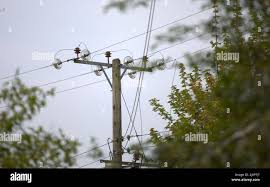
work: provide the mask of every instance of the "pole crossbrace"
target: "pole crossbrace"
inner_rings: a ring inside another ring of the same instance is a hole
[[[153,163],[143,163],[131,162],[127,162],[123,161],[125,162],[121,162],[122,167],[131,167],[138,168],[143,167],[158,168],[162,168],[162,165]],[[107,165],[105,166],[109,168],[112,167],[114,165],[114,161],[110,160],[100,160],[100,163],[104,163]]]

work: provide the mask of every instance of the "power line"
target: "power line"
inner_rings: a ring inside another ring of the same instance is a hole
[[[89,163],[79,167],[80,168],[86,167],[87,166],[92,165],[100,161],[100,160],[104,160],[110,157],[111,156],[107,156],[107,157],[102,158]]]
[[[133,119],[132,118],[132,117],[128,108],[127,103],[124,96],[122,92],[121,91],[122,98],[124,102],[124,104],[129,116],[129,120]],[[135,132],[137,135],[137,131],[135,127],[134,126]],[[137,138],[139,142],[141,141]],[[124,137],[125,137],[125,136],[124,135]]]
[[[21,75],[22,75],[36,71],[48,68],[54,66],[54,64],[49,64],[51,65],[48,65],[38,68],[30,70],[15,74],[16,75],[9,75],[5,77],[0,78],[0,81],[10,78],[15,77],[13,76],[17,76],[17,77]],[[72,58],[74,59],[68,59],[62,62],[61,63],[61,64],[71,61],[75,60],[77,58]]]
[[[107,81],[105,80],[99,80],[101,81],[97,81],[86,84],[79,86],[64,90],[56,92],[54,93],[57,94],[62,93],[78,89],[90,86],[91,85],[97,84],[103,82]],[[4,108],[8,108],[8,106],[1,106],[0,109]]]
[[[153,21],[155,10],[155,8],[156,0],[153,0],[151,1],[150,10],[148,23],[146,35],[144,48],[143,55],[144,56],[146,56],[148,53],[150,42],[152,30]]]
[[[5,77],[0,78],[0,81],[10,78],[15,77],[13,76],[18,76],[29,73],[40,70],[50,67],[54,66],[51,64],[49,65],[38,68],[30,70],[23,72],[13,75],[9,75]]]
[[[151,29],[151,32],[164,28],[168,26],[176,23],[181,21],[199,14],[214,8],[211,7],[194,13],[182,18],[176,20],[169,23],[165,24],[153,29]],[[112,44],[97,50],[92,52],[92,54],[93,54],[106,49],[120,44],[134,39],[144,35],[148,33],[146,32],[144,32],[126,39]],[[18,76],[29,73],[40,70],[48,68],[53,66],[53,64],[52,64],[38,68],[30,70],[17,74],[17,76]],[[10,75],[0,78],[0,81],[10,78],[14,77],[14,75]]]
[[[72,79],[87,75],[88,75],[95,72],[96,71],[90,71],[85,73],[84,73],[73,76],[58,80],[47,83],[42,84],[36,87],[42,87],[62,82]],[[191,41],[200,37],[206,34],[202,34],[197,36],[196,36],[192,38],[185,40],[170,46],[163,48],[152,53],[150,53],[150,57],[158,53],[169,49],[177,46],[187,42]],[[141,57],[139,58],[133,59],[136,60],[142,59]],[[22,72],[24,73],[19,73],[21,74],[26,73],[28,72]],[[107,69],[109,68],[105,68],[103,69]],[[105,80],[106,79],[102,80],[105,81]],[[43,68],[45,68],[44,66]],[[2,108],[1,106],[0,108]]]
[[[148,58],[148,53],[150,42],[152,30],[153,20],[154,19],[155,7],[156,0],[152,0],[151,3],[150,13],[149,16],[147,32],[145,42],[144,48],[143,55],[142,67],[145,67],[147,59],[143,59],[146,58]],[[132,122],[132,128],[131,126],[130,134],[132,133],[133,127],[137,136],[137,133],[135,127],[135,123],[136,115],[139,103],[140,103],[140,97],[142,89],[142,85],[144,76],[144,72],[140,72],[140,75],[137,88],[136,94],[133,106],[132,113],[133,114],[134,112],[134,116],[132,120],[131,118],[128,127],[129,127]],[[141,147],[142,147],[139,137],[138,139]],[[142,119],[141,121],[141,131],[142,129]],[[126,147],[129,141],[128,140],[125,146]],[[144,153],[143,151],[143,155],[144,157]],[[128,131],[128,128],[127,130],[126,132]],[[125,134],[126,137],[126,133]],[[141,112],[140,113],[141,115]]]
[[[62,79],[47,83],[37,86],[38,87],[42,87],[47,86],[52,84],[56,84],[57,83],[66,81],[72,79],[87,75],[94,73],[96,71],[90,71],[85,73],[84,73],[69,77]]]
[[[103,80],[97,81],[86,84],[79,86],[64,90],[57,92],[56,93],[56,94],[66,92],[73,90],[74,90],[85,87],[95,84],[102,83],[100,82],[104,82],[106,81],[105,79]],[[201,49],[188,54],[186,54],[175,59],[168,61],[163,64],[165,64],[169,63],[184,57],[187,55],[192,55],[198,53],[207,49],[211,47],[212,46],[209,46]],[[59,82],[64,80],[62,79],[63,80],[56,81],[49,83],[47,83],[47,85],[52,84],[55,82]],[[7,106],[1,106],[0,109],[9,107]],[[66,78],[66,79],[70,79],[71,77],[70,78]],[[129,128],[128,126],[128,128],[127,131]],[[126,132],[125,135],[126,137]],[[74,75],[73,77],[75,77]]]
[[[143,122],[142,115],[141,106],[141,102],[139,99],[139,110],[140,124],[141,130],[141,134],[143,134]],[[141,142],[143,142],[143,138],[141,135]],[[135,128],[135,127],[134,126],[134,128]]]
[[[130,135],[132,132],[132,130],[135,124],[134,125],[135,116],[136,118],[136,113],[137,109],[135,111],[135,114],[132,122],[129,123],[129,126],[127,127],[129,127],[131,123],[132,123],[132,128],[131,126]],[[183,56],[178,58],[177,59],[185,57],[186,55]],[[208,47],[203,49],[202,50],[208,49],[206,48],[210,48]],[[200,50],[195,52],[194,53],[200,52],[198,51],[202,51]],[[171,62],[172,61],[169,61],[164,64]],[[138,107],[138,102],[136,107],[137,108]],[[128,142],[127,142],[125,146],[126,147]],[[197,38],[199,36],[196,37],[194,38]],[[163,48],[165,49],[169,48],[167,47],[168,48]],[[175,61],[175,60],[176,59],[172,60]],[[126,137],[126,132],[125,135]],[[200,36],[202,35],[198,35]],[[188,39],[187,41],[189,41]],[[182,41],[181,43],[183,43]]]
[[[149,136],[152,134],[147,133],[149,134],[142,134],[134,135],[130,135],[129,138],[132,138],[137,136],[140,137]],[[157,134],[169,133],[171,131],[156,131]]]
[[[91,83],[84,85],[74,88],[66,90],[59,92],[57,93],[65,92],[67,91],[76,89],[87,86],[98,83],[98,82],[102,82],[106,80],[101,80],[103,81],[99,81]],[[90,150],[84,152],[76,155],[71,158],[74,158],[81,155],[94,150],[98,148],[100,148],[104,146],[108,145],[108,143],[106,143],[102,145],[94,148]],[[210,48],[210,46],[205,48],[204,48],[194,52],[191,54],[197,53],[203,50]],[[138,135],[136,131],[135,131],[137,139],[140,136],[144,136],[149,135],[151,134]],[[188,54],[184,55],[173,60],[174,62],[177,59],[185,57]],[[129,111],[127,106],[125,101],[125,104],[127,108],[128,112]],[[167,63],[171,62],[169,61],[167,62],[165,63]],[[129,137],[133,137],[135,136],[131,136]],[[86,164],[88,165],[92,164],[90,163],[91,164]],[[4,108],[2,107],[0,107],[0,108]],[[106,156],[105,160],[107,158]],[[95,162],[97,162],[96,160]]]
[[[191,53],[188,53],[182,56],[176,58],[168,61],[163,64],[166,64],[172,62],[176,60],[178,60],[187,56],[188,55],[193,55],[197,53],[201,52],[207,49],[211,48],[211,46],[207,46],[209,47],[205,47],[201,49],[195,51]]]
[[[174,67],[175,65],[174,70],[172,81],[171,87],[172,85],[173,87],[174,82],[177,69],[176,62],[177,64],[177,60],[174,60]]]
[[[103,144],[93,148],[77,154],[71,157],[71,159],[73,159],[80,156],[93,151],[101,148],[109,145],[114,141],[112,139],[111,141],[107,141],[107,142]],[[136,135],[131,135],[127,138],[124,138],[123,141],[125,141],[131,138],[134,138],[146,136],[150,136],[152,134],[138,134]],[[159,134],[171,132],[169,131],[158,131],[155,133]]]
[[[153,7],[153,1],[151,1],[151,6],[149,15],[148,26],[146,34],[147,34],[146,36],[144,48],[143,55],[143,59],[146,55],[146,51],[148,40],[149,40],[148,37],[149,32],[152,32],[150,26],[151,23],[149,22],[152,22],[151,19],[152,18],[153,21],[153,19],[152,15],[151,17]],[[131,116],[132,116],[129,123],[128,128],[127,128],[125,133],[124,136],[125,137],[129,129],[131,122],[132,124],[133,119],[132,119],[134,111],[138,96],[140,87],[141,84],[140,84],[142,76],[142,72],[140,72],[140,74],[137,88],[134,102],[132,109],[132,111]],[[145,62],[142,62],[142,67],[143,67]],[[143,60],[145,60],[144,58]]]
[[[192,55],[200,52],[210,48],[212,46],[209,46],[201,49],[188,54],[186,54],[184,55],[179,57],[172,60],[170,60],[164,63],[165,64],[172,62],[179,59],[183,58],[188,55]],[[134,123],[133,123],[131,128],[131,130],[134,125]],[[128,128],[131,124],[131,122],[130,122]],[[130,131],[130,135],[132,132],[133,131]],[[127,142],[125,146],[126,147],[128,142]],[[124,136],[125,138],[126,134],[126,132]]]
[[[190,41],[203,35],[198,35],[200,36],[197,36],[193,38],[189,39],[185,41],[183,41],[179,43],[172,45],[174,46],[167,47],[161,50],[159,50],[151,54],[152,56],[157,53],[162,52],[160,51],[166,50],[172,47],[174,47],[180,44],[183,44],[185,42]],[[183,19],[187,18],[191,16],[193,16],[195,15],[192,15],[188,16],[184,18]],[[129,123],[127,131],[125,131],[127,132],[131,123]],[[134,127],[134,123],[133,121],[132,127]],[[141,82],[139,82],[139,85],[143,83]],[[212,9],[213,8],[210,8],[206,10]],[[140,73],[140,77],[141,79],[141,75]],[[132,113],[133,115],[133,111],[132,109]],[[132,133],[132,129],[131,127],[131,131]],[[126,135],[126,134],[125,132],[125,137]],[[140,85],[139,88],[141,87]],[[206,11],[205,9],[204,11]],[[137,95],[137,92],[136,93]]]
[[[153,56],[155,54],[168,49],[179,45],[189,41],[193,40],[202,36],[203,35],[205,34],[200,34],[202,35],[199,35],[190,39],[188,39],[184,41],[182,41],[173,45],[159,50],[150,54],[150,56]],[[126,131],[124,136],[126,136],[128,129],[129,131],[129,127],[131,123],[131,121]],[[132,110],[132,116],[134,111],[134,106]],[[136,94],[135,98],[136,98],[138,93],[136,90]],[[134,60],[142,59],[143,58],[138,58]],[[142,86],[138,86],[137,89],[138,91],[138,87],[139,88]]]
[[[73,76],[62,79],[55,81],[47,83],[38,86],[36,86],[40,88],[46,86],[57,83],[66,81],[72,79],[87,75],[95,72],[96,71],[92,71],[88,72]],[[199,35],[190,39],[186,40],[168,47],[161,49],[150,54],[150,57],[154,55],[155,54],[168,49],[179,45],[192,40],[200,37],[206,34],[202,34],[200,35]],[[107,81],[105,80],[106,79],[94,82],[79,86],[68,89],[62,91],[56,92],[56,94],[65,92],[81,88],[89,86],[95,84]],[[7,108],[7,106],[2,106],[0,109],[5,108]],[[130,125],[130,124],[129,125],[125,134],[125,137]],[[198,51],[194,52],[196,53],[202,51],[200,50]],[[134,60],[142,59],[143,58],[138,58]],[[165,64],[171,62],[170,60],[169,62],[165,62]],[[107,69],[109,68],[105,68],[103,69]],[[142,86],[138,86],[139,88]],[[172,60],[175,61],[175,60],[176,59]],[[206,49],[201,49],[204,50]],[[208,46],[207,48],[209,48]],[[176,69],[175,70],[176,72]]]
[[[77,154],[71,157],[73,159],[80,156],[93,151],[97,149],[99,149],[108,145],[109,143],[110,145],[113,141],[112,139],[111,141],[107,141],[107,142],[101,145],[97,146],[93,148]],[[136,134],[138,135],[133,135],[129,137],[131,138],[135,137],[138,136],[136,137],[151,135],[149,134]],[[161,132],[156,132],[159,133],[164,133],[165,131]],[[124,142],[126,138],[124,138],[123,140]]]
[[[56,94],[67,92],[73,90],[79,89],[80,88],[87,87],[91,85],[103,82],[107,81],[105,80],[99,80],[101,81],[97,81],[86,84],[79,86],[64,90],[56,92]]]
[[[108,145],[108,143],[105,143],[105,144],[95,147],[89,150],[83,152],[75,155],[71,157],[73,159],[87,153],[91,152],[95,150],[103,147]],[[112,142],[113,141],[109,142],[111,145]]]
[[[171,85],[171,87],[173,87],[175,79],[176,72],[178,68],[177,69],[176,63],[177,65],[177,60],[174,60],[173,67],[174,65],[174,71],[172,80]],[[170,110],[170,116],[172,112],[172,111],[171,107]]]
[[[167,47],[161,49],[154,52],[149,55],[149,58],[155,55],[156,54],[169,49],[177,46],[182,44],[193,40],[201,37],[209,33],[203,33],[205,34],[201,34],[186,40],[180,42]]]
[[[80,156],[93,151],[99,149],[103,147],[108,146],[109,143],[109,145],[114,142],[112,141],[114,140],[108,141],[109,139],[111,138],[107,139],[107,141],[107,142],[101,145],[95,147],[91,149],[85,151],[77,154],[71,157],[73,159]],[[125,139],[122,140],[125,141]]]
[[[189,18],[204,12],[214,8],[210,7],[212,8],[208,8],[194,13],[182,18],[176,20],[166,24],[160,26],[151,30],[151,32],[158,30],[159,30],[168,26],[176,23]],[[95,53],[109,48],[120,44],[134,39],[144,35],[148,33],[146,32],[144,32],[139,34],[126,39],[115,43],[107,46],[103,48],[97,50],[91,53]]]
[[[53,84],[54,84],[65,81],[76,78],[94,73],[94,71],[91,71],[77,75],[69,77],[55,81],[43,84],[38,86],[38,87],[42,87],[47,86]],[[202,34],[186,40],[167,47],[165,48],[163,48],[150,54],[150,57],[158,53],[169,49],[177,46],[187,42],[191,41],[200,37],[206,34]],[[136,60],[143,59],[141,58],[135,58],[137,59],[133,59]],[[103,69],[107,69],[109,68],[105,68]],[[105,82],[105,79],[104,80]]]
[[[146,66],[146,62],[144,58],[147,58],[150,42],[152,30],[153,21],[154,17],[155,10],[156,0],[152,0],[151,3],[149,17],[147,30],[146,35],[144,48],[143,52],[143,56],[142,67],[144,67]],[[142,88],[141,88],[144,75],[144,72],[140,72],[136,94],[133,105],[131,117],[128,127],[130,126],[130,123],[132,123],[132,125],[130,133],[131,134],[133,129],[135,120],[138,107],[138,104],[140,100],[140,96]],[[139,138],[137,137],[140,145],[142,148],[142,144]],[[143,157],[145,157],[144,151],[142,149],[143,153]],[[136,134],[138,133],[134,127],[135,133]],[[129,141],[128,140],[125,146],[126,147]],[[134,112],[134,117],[132,116],[133,114]],[[127,130],[126,132],[128,131],[128,128]],[[126,137],[126,133],[125,134]],[[142,160],[141,161],[142,163]]]
[[[109,150],[110,159],[114,158],[113,157],[113,153],[110,146],[110,140],[109,142],[110,138],[108,138],[107,141],[107,143]]]

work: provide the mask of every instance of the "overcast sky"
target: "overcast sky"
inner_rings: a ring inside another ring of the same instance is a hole
[[[81,42],[85,43],[90,51],[95,51],[111,44],[128,38],[146,31],[149,10],[141,8],[123,14],[114,10],[106,14],[102,10],[107,1],[95,0],[72,0],[68,1],[60,0],[0,0],[0,78],[13,74],[18,67],[21,72],[44,66],[52,63],[50,59],[40,59],[33,58],[33,52],[53,55],[61,49],[73,49]],[[107,82],[103,82],[89,86],[58,94],[54,97],[48,100],[48,106],[32,121],[26,124],[33,126],[40,125],[53,133],[59,128],[63,129],[65,133],[78,139],[84,145],[79,149],[79,153],[88,149],[90,136],[96,137],[99,144],[104,144],[112,135],[111,89]],[[162,131],[166,124],[151,108],[148,101],[154,97],[160,99],[162,103],[166,104],[173,77],[173,70],[165,70],[145,75],[141,97],[143,126],[143,133],[149,133],[150,127]],[[189,0],[157,0],[153,28],[163,25],[196,12],[200,11],[200,2]],[[39,85],[87,72],[92,70],[90,66],[71,63],[66,63],[59,71],[52,67],[20,76],[28,86]],[[209,42],[194,40],[162,52],[163,56],[179,57],[187,52],[191,52],[209,46]],[[95,74],[90,74],[56,84],[44,87],[44,89],[55,87],[56,91],[60,91],[97,81],[105,79],[104,75],[98,78]],[[130,50],[135,58],[142,57],[145,36],[143,36],[101,51],[126,49]],[[122,89],[130,111],[132,108],[138,79],[131,79],[127,76],[122,79]],[[196,23],[200,19],[210,16],[210,10],[179,22],[183,24]],[[123,113],[123,134],[127,127],[129,118],[123,103],[122,109]],[[113,52],[113,58],[121,58],[130,55],[127,51]],[[60,59],[66,59],[75,56],[71,50],[59,54]],[[88,158],[78,157],[78,167],[92,161]],[[154,36],[166,31],[167,27],[152,33],[151,45],[155,42]],[[139,116],[138,114],[135,125],[139,134],[141,134]],[[94,58],[99,61],[106,61],[105,56],[101,55]],[[104,147],[105,156],[108,156],[108,147]],[[100,163],[88,167],[101,167]],[[166,44],[158,48],[166,47],[172,44]],[[152,58],[162,58],[158,54]],[[128,162],[130,157],[124,156]],[[186,62],[182,58],[180,62]],[[106,70],[110,76],[110,70]]]

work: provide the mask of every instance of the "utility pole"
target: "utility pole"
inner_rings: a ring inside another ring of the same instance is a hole
[[[113,163],[113,167],[117,168],[121,168],[122,166],[122,128],[121,109],[121,83],[120,60],[115,58],[112,62],[112,91],[113,111],[113,159],[112,157]]]
[[[91,61],[86,60],[83,58],[78,58],[80,57],[73,59],[74,63],[84,64],[89,65],[94,65],[99,67],[100,69],[97,71],[102,71],[104,74],[106,78],[112,89],[112,102],[113,120],[112,124],[113,130],[113,155],[111,163],[111,167],[116,168],[122,168],[122,163],[123,165],[122,158],[122,128],[121,105],[121,80],[127,70],[140,71],[152,72],[153,68],[146,68],[131,66],[129,64],[133,63],[133,60],[122,65],[119,59],[114,59],[111,65],[108,58],[108,63]],[[111,81],[103,67],[112,68],[112,83]],[[123,69],[122,75],[121,73],[121,69]],[[77,51],[79,51],[78,48]],[[108,51],[107,54],[109,53]]]

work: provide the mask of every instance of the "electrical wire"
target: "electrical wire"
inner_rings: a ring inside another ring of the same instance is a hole
[[[36,87],[42,87],[47,86],[53,84],[54,84],[65,81],[76,78],[87,75],[93,73],[94,73],[94,71],[91,71],[77,75],[69,77],[55,81],[50,82],[48,83],[42,84]],[[150,54],[150,58],[151,57],[156,54],[169,49],[175,47],[184,43],[195,39],[200,37],[206,34],[203,34],[196,36],[192,38],[188,39],[184,41],[182,41],[173,45],[163,48]],[[134,61],[142,59],[142,57],[134,59]],[[21,75],[26,73],[28,72],[23,72],[18,75]],[[110,69],[108,68],[103,68],[106,69]],[[45,68],[47,67],[43,67],[41,68]],[[36,70],[32,70],[30,71],[34,71]],[[9,76],[12,77],[14,76]],[[51,64],[50,66],[52,66]]]
[[[110,157],[111,156],[107,156],[107,157],[102,158],[89,163],[79,167],[80,168],[86,167],[87,166],[92,165],[100,161],[100,160],[104,160]]]
[[[73,76],[58,80],[47,83],[37,86],[38,87],[42,87],[47,86],[53,84],[54,84],[65,81],[76,78],[94,73],[94,71],[91,71],[77,75]],[[202,34],[184,41],[178,43],[167,47],[154,52],[149,55],[152,56],[163,51],[177,46],[184,43],[195,39],[200,37],[201,36],[205,34]],[[143,58],[137,58],[134,60],[138,60]],[[104,68],[105,70],[110,68]],[[105,82],[105,79],[104,80]]]
[[[178,19],[176,19],[176,20],[166,24],[162,25],[151,30],[151,32],[153,32],[157,30],[159,30],[166,27],[179,22],[181,21],[189,18],[202,13],[207,11],[213,9],[212,6],[211,8],[207,8],[203,10],[193,13],[185,17]],[[145,35],[146,34],[148,33],[146,32],[144,32],[139,34],[126,39],[109,45],[105,47],[92,52],[92,53],[96,53],[97,52],[102,51],[109,48],[126,42],[134,39]]]
[[[177,65],[177,60],[174,60],[173,67],[174,65],[174,71],[171,84],[171,89],[173,87],[175,79],[175,77],[177,69],[178,69],[176,63]],[[170,114],[171,116],[172,111],[171,107],[170,110]]]
[[[162,51],[164,51],[177,46],[193,40],[201,37],[209,33],[206,33],[198,35],[186,40],[182,41],[170,46],[163,48],[152,53],[148,56],[149,58]]]
[[[151,3],[150,11],[149,16],[148,25],[144,48],[143,53],[143,57],[147,57],[148,53],[149,46],[150,42],[150,38],[152,30],[153,21],[155,9],[155,5],[156,1],[154,0],[152,0]],[[140,96],[142,87],[142,83],[144,75],[144,72],[140,72],[140,74],[137,89],[133,106],[132,113],[132,114],[134,113],[133,119],[130,120],[128,127],[129,129],[130,124],[132,124],[131,130],[130,131],[130,135],[132,132],[133,128],[135,125],[135,120],[138,107],[138,103],[140,102]],[[144,67],[146,66],[146,62],[143,61],[142,63],[142,67]],[[127,130],[124,137],[125,137],[127,132],[128,132],[128,129]],[[128,141],[125,146],[126,147],[128,143]],[[140,146],[141,144],[139,140]],[[136,131],[135,132],[137,135]]]
[[[140,124],[141,130],[141,134],[143,134],[143,121],[142,117],[141,104],[140,99],[139,101],[139,112]],[[143,142],[143,138],[141,135],[141,142]]]
[[[152,134],[140,134],[136,135],[130,135],[129,138],[132,138],[137,136],[140,137],[149,136]],[[171,131],[158,131],[155,133],[159,134],[168,133]]]
[[[83,85],[79,86],[64,90],[57,92],[56,91],[56,95],[57,93],[61,93],[69,91],[74,90],[85,87],[95,84],[102,83],[100,82],[104,82],[106,81],[105,79],[103,80],[93,82]],[[165,62],[164,64],[165,64],[175,61],[184,57],[187,55],[192,55],[198,53],[207,49],[211,48],[211,46],[209,46],[204,48],[203,48],[188,54],[186,54],[184,55],[169,61]],[[59,82],[63,80],[64,79],[48,83],[45,85],[53,84],[57,82]],[[127,134],[128,130],[131,123],[129,123],[129,125],[125,133],[124,138]],[[7,106],[1,106],[0,109],[9,107]],[[40,86],[46,86],[44,85],[46,84],[42,85]],[[68,80],[69,78],[65,78]],[[155,68],[154,66],[153,68]],[[75,77],[74,75],[73,77]],[[70,78],[71,79],[71,76]]]
[[[77,75],[69,77],[55,81],[43,84],[38,86],[38,87],[42,87],[47,86],[53,84],[54,84],[65,81],[76,78],[87,75],[93,73],[94,73],[94,71],[91,71]],[[163,48],[150,54],[150,57],[165,50],[167,50],[171,48],[175,47],[186,42],[193,40],[200,37],[206,34],[203,34],[199,35],[184,41],[182,41],[173,45]],[[27,72],[23,72],[18,75],[21,75],[27,73],[28,71]],[[137,59],[133,59],[136,60],[143,59],[141,58],[135,58]],[[47,66],[43,67],[41,68],[46,68]],[[1,108],[6,108],[4,107],[0,107]],[[110,68],[106,68],[104,69],[108,69]],[[30,71],[34,71],[36,70],[32,70]],[[50,66],[52,66],[51,64]],[[104,79],[103,81],[105,81]]]
[[[56,92],[54,93],[56,94],[63,93],[68,91],[75,90],[80,88],[87,87],[91,85],[103,82],[107,81],[105,80],[99,80],[101,81],[97,81],[86,84],[79,86],[64,90]]]
[[[36,86],[40,88],[43,87],[48,86],[49,85],[58,83],[66,81],[72,79],[87,75],[92,74],[90,73],[94,73],[94,71],[91,71],[77,75],[69,77],[62,79],[47,83],[43,84],[42,84],[38,86]]]
[[[153,21],[155,10],[156,0],[152,0],[151,3],[149,16],[147,32],[145,42],[143,54],[143,58],[147,58],[150,42],[152,30]],[[132,125],[130,133],[131,134],[133,129],[135,126],[136,112],[137,114],[138,105],[140,101],[140,97],[142,88],[142,84],[144,76],[144,72],[140,72],[140,75],[137,88],[136,94],[132,111],[132,114],[134,113],[134,114],[133,120],[131,118]],[[138,137],[138,140],[139,144],[142,149],[142,156],[141,163],[143,162],[143,158],[146,156],[142,147],[142,143]],[[145,68],[146,64],[146,63],[143,59],[142,66],[143,67]],[[127,141],[125,147],[125,149],[127,145],[129,141]],[[134,129],[136,134],[137,134],[136,130]],[[130,124],[130,122],[128,126],[129,128]],[[135,114],[134,112],[134,108],[135,110]]]
[[[167,50],[168,49],[184,43],[190,41],[199,37],[203,35],[198,35],[200,36],[197,36],[187,40],[181,42],[165,48],[159,50],[150,54],[150,56],[152,56],[157,53],[162,52],[160,51]],[[129,130],[130,123],[126,131],[124,136],[128,135],[127,134],[128,129]],[[136,98],[138,93],[136,90],[136,93],[135,98]],[[134,59],[136,60],[143,59],[141,58],[136,58],[138,59]],[[139,85],[137,88],[140,87]],[[134,110],[133,108],[132,111]],[[132,114],[133,116],[133,113]]]
[[[105,144],[95,147],[89,150],[83,152],[75,155],[71,157],[73,159],[87,153],[91,152],[95,150],[103,147],[108,145],[108,143],[105,143]],[[111,142],[113,141],[109,142],[109,143],[113,143]]]
[[[151,30],[151,32],[153,32],[157,30],[159,30],[166,27],[179,22],[181,21],[189,18],[207,11],[213,9],[212,6],[211,8],[207,8],[203,10],[196,12],[187,16],[176,20],[166,24],[160,26]],[[100,51],[102,51],[109,48],[123,43],[134,39],[144,35],[148,33],[146,32],[144,32],[126,39],[112,44],[97,50],[92,52],[92,54],[96,53]],[[42,67],[26,71],[18,74],[17,76],[18,76],[29,73],[40,70],[54,66],[52,65],[53,64]],[[14,75],[10,75],[0,78],[0,81],[10,78],[14,77]],[[79,45],[79,46],[83,43],[85,45],[82,41]],[[64,49],[67,50],[72,50],[70,49]]]
[[[5,77],[0,78],[0,81],[10,78],[15,77],[13,76],[18,76],[29,73],[40,70],[45,69],[49,67],[51,67],[54,65],[52,64],[44,66],[43,67],[37,68],[30,70],[19,73],[15,75],[9,75]],[[56,53],[54,57],[56,57],[57,54],[62,51],[67,50],[72,50],[70,49],[64,49],[60,50]]]
[[[122,92],[121,91],[122,98],[124,102],[124,104],[129,116],[129,120],[133,119],[132,118],[132,117],[128,108],[127,103],[124,96]],[[137,131],[134,125],[134,130],[137,135]],[[139,142],[141,141],[137,138]],[[124,135],[124,137],[125,137],[125,136]]]
[[[210,46],[206,47],[201,49],[188,54],[186,54],[184,55],[169,61],[168,61],[163,64],[166,64],[174,61],[185,57],[188,55],[193,55],[200,52],[210,48],[212,47]],[[125,146],[125,148],[126,148],[128,141]],[[130,131],[130,135],[132,132],[133,131]],[[126,137],[126,133],[125,136],[123,137]],[[131,125],[134,126],[134,124]],[[131,124],[130,122],[129,125]]]
[[[79,86],[75,87],[60,91],[54,93],[57,94],[62,93],[78,89],[90,86],[91,85],[97,84],[103,82],[107,81],[105,80],[99,80],[101,81],[97,81],[86,84]],[[7,106],[1,106],[0,109],[7,108],[9,107]]]
[[[187,56],[188,55],[193,55],[197,53],[201,52],[207,49],[211,48],[211,46],[207,46],[207,47],[202,48],[191,53],[188,53],[174,59],[170,60],[166,62],[163,63],[166,64],[171,62],[174,62],[176,59],[176,61]],[[153,68],[158,67],[158,65],[154,66],[153,67]]]
[[[175,77],[177,69],[178,69],[176,65],[177,64],[177,60],[174,60],[174,65],[173,63],[174,69],[174,71],[172,80],[171,87],[174,85]]]
[[[29,73],[40,70],[50,67],[54,66],[51,64],[49,65],[38,68],[26,71],[19,73],[15,75],[9,75],[5,77],[0,78],[0,81],[10,78],[17,76],[18,76]]]
[[[101,148],[109,145],[114,142],[112,141],[113,140],[109,141],[110,138],[108,138],[106,143],[103,144],[93,148],[77,154],[71,157],[71,159],[73,159],[79,157],[83,155]],[[131,135],[130,134],[129,139],[131,138],[134,138],[146,136],[150,136],[152,134],[138,134],[136,135]],[[156,133],[160,134],[165,133],[171,132],[169,131],[157,131]],[[124,141],[128,140],[128,138],[124,138]],[[111,153],[111,150],[110,151]]]

